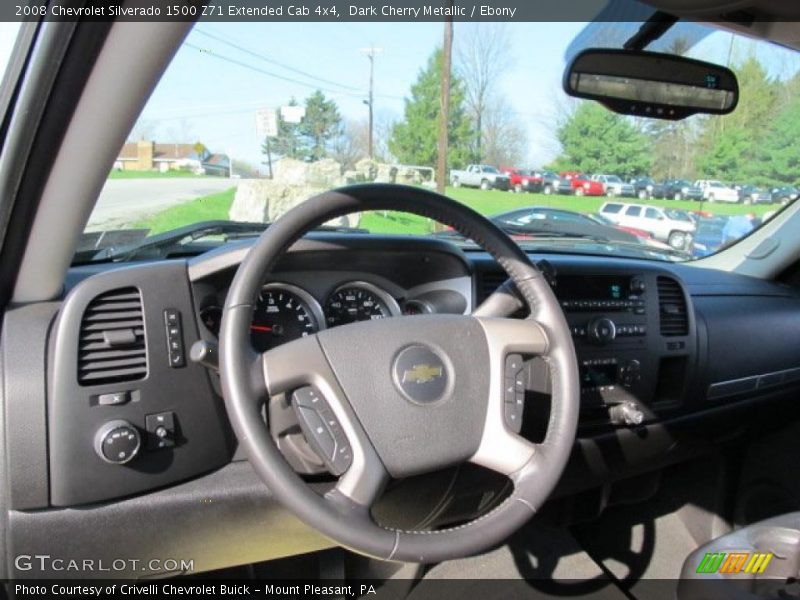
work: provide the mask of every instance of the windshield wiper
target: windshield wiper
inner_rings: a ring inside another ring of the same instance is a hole
[[[161,256],[168,254],[170,249],[206,237],[214,235],[224,235],[232,237],[241,237],[259,235],[270,225],[266,223],[241,222],[229,221],[206,221],[189,225],[149,237],[135,244],[124,246],[104,248],[91,257],[91,261],[128,261],[147,252],[158,250]]]
[[[159,256],[167,256],[173,249],[209,236],[224,235],[226,240],[249,238],[259,235],[269,227],[269,223],[253,222],[242,222],[218,220],[199,222],[149,237],[134,244],[104,248],[92,254],[88,261],[93,262],[128,261],[149,252],[157,252]],[[331,225],[323,225],[312,230],[318,232],[347,233],[370,233],[365,229],[352,227]]]

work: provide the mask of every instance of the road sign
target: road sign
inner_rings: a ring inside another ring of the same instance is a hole
[[[258,136],[263,137],[274,137],[278,135],[277,110],[270,108],[264,108],[257,111],[256,118],[256,128]]]
[[[287,105],[280,108],[282,120],[288,123],[300,123],[305,115],[305,107],[299,106],[293,106]]]

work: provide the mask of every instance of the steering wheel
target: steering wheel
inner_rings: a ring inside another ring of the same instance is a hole
[[[263,233],[237,269],[225,302],[220,337],[220,369],[226,407],[232,426],[249,460],[272,494],[303,521],[346,548],[375,558],[419,563],[437,562],[478,553],[497,545],[529,520],[553,490],[567,462],[575,440],[579,403],[578,367],[569,328],[555,296],[541,273],[507,235],[475,211],[446,197],[421,188],[381,184],[361,184],[322,193],[289,210]],[[309,230],[336,217],[367,210],[396,210],[428,217],[451,226],[489,251],[510,277],[530,311],[528,319],[436,314],[360,322],[321,331],[257,355],[250,343],[249,330],[257,296],[265,276],[289,246]],[[433,471],[468,461],[496,471],[512,479],[514,491],[493,510],[465,524],[443,530],[403,531],[385,527],[372,520],[370,510],[388,480]],[[309,427],[324,435],[317,441],[332,472],[341,474],[335,486],[323,496],[314,492],[287,463],[266,428],[261,410],[264,399],[285,393]],[[506,382],[512,384],[520,356],[541,356],[550,367],[552,397],[548,427],[542,443],[529,442],[507,425],[506,411],[514,412],[514,397],[505,395]]]

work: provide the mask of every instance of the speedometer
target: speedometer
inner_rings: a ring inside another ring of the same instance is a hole
[[[263,352],[289,341],[315,333],[325,326],[320,306],[312,296],[300,288],[285,283],[274,283],[263,287],[255,309],[251,326],[251,343],[258,352]]]
[[[400,315],[400,310],[395,299],[388,293],[374,285],[364,282],[351,282],[341,286],[333,291],[328,298],[325,305],[325,313],[328,326],[336,326],[361,321],[380,319]]]

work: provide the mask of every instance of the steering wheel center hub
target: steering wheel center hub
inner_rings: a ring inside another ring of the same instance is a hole
[[[393,375],[395,385],[402,395],[412,402],[423,405],[435,403],[443,398],[452,384],[453,375],[446,359],[437,351],[426,345],[415,344],[406,347],[400,351],[394,360]]]

